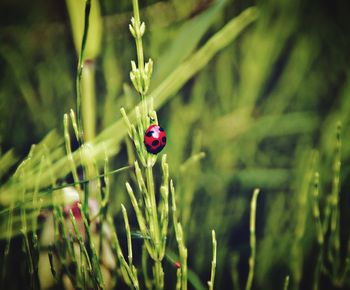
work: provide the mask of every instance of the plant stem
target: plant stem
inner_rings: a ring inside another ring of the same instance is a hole
[[[152,238],[154,242],[155,254],[155,273],[156,289],[163,289],[164,282],[163,280],[164,276],[160,258],[159,256],[161,243],[160,242],[160,232],[158,219],[157,208],[154,185],[153,171],[152,166],[146,166],[146,176],[148,193],[150,198],[152,218],[153,230],[154,230]]]
[[[146,245],[144,244],[142,248],[142,270],[144,277],[145,285],[147,289],[152,289],[152,283],[148,275],[147,258],[147,256],[148,254]]]
[[[253,193],[253,196],[251,202],[250,223],[250,240],[251,254],[249,260],[249,270],[248,277],[246,285],[246,290],[250,290],[251,288],[254,275],[255,260],[256,252],[256,241],[255,232],[256,214],[256,210],[257,198],[259,193],[259,189],[255,189]]]
[[[133,3],[133,11],[135,24],[136,34],[135,40],[136,44],[137,54],[138,62],[138,66],[141,71],[143,71],[144,67],[144,60],[143,49],[142,40],[140,32],[140,24],[141,26],[139,10],[138,0],[133,0],[132,5]]]
[[[79,135],[78,141],[82,143],[83,139],[83,129],[82,125],[81,108],[81,80],[83,69],[83,63],[86,43],[87,39],[89,24],[89,18],[91,7],[91,2],[90,0],[86,0],[85,9],[84,28],[81,46],[81,50],[79,55],[78,62],[76,80],[76,86],[77,108],[77,121],[78,125]]]
[[[288,290],[289,282],[290,278],[288,274],[285,278],[284,286],[283,290]]]
[[[91,7],[91,0],[86,0],[85,5],[84,29],[82,38],[80,54],[79,54],[77,70],[76,81],[77,114],[78,136],[79,152],[82,163],[82,179],[84,180],[86,176],[86,165],[83,159],[84,152],[82,152],[84,148],[84,137],[81,112],[82,107],[81,102],[82,98],[81,93],[81,81],[82,77],[84,56],[87,39],[89,27],[89,19]],[[88,204],[89,196],[89,186],[88,182],[83,184],[83,193],[84,191],[83,207],[82,207],[84,214],[82,215],[86,218],[87,228],[90,224],[90,220]],[[92,261],[94,257],[89,234],[87,234],[87,240],[86,247],[87,251],[90,261]]]
[[[164,274],[161,262],[161,260],[156,260],[155,263],[155,278],[156,284],[155,286],[157,290],[160,290],[164,288]]]
[[[63,122],[64,124],[64,134],[66,150],[67,156],[73,177],[74,183],[80,182],[79,181],[79,179],[77,171],[77,167],[74,161],[74,160],[71,147],[71,141],[69,133],[69,122],[68,115],[66,114],[64,114]]]
[[[124,219],[125,228],[127,239],[127,247],[128,257],[129,267],[132,267],[132,260],[133,258],[132,249],[131,234],[129,222],[126,210],[123,204],[121,204],[123,217]]]
[[[335,155],[334,159],[333,168],[333,174],[332,191],[330,197],[331,210],[330,221],[330,234],[328,254],[329,257],[332,262],[332,273],[333,277],[336,277],[339,270],[340,264],[340,251],[339,216],[339,206],[340,184],[341,156],[341,124],[339,121],[337,125],[336,138]]]
[[[312,203],[313,201],[312,207],[312,211],[315,222],[316,229],[317,241],[319,245],[319,252],[314,272],[313,286],[313,290],[318,290],[319,288],[319,282],[320,278],[321,270],[323,266],[324,246],[324,238],[321,217],[320,219],[319,200],[318,202],[319,194],[319,173],[315,171],[314,180],[314,186],[312,196]],[[288,275],[286,278],[289,277]]]
[[[82,115],[85,116],[83,119],[84,135],[85,141],[90,142],[95,138],[96,132],[96,103],[95,72],[95,63],[91,60],[87,59],[84,64],[84,69],[82,73],[82,87],[83,99],[82,106],[81,111],[82,109]]]
[[[81,150],[83,149],[84,141],[84,137],[81,112],[82,107],[81,102],[82,98],[81,89],[81,81],[83,69],[84,65],[83,64],[86,44],[89,26],[89,18],[91,7],[91,0],[86,0],[85,5],[84,29],[82,38],[81,49],[78,60],[76,80],[76,84],[77,112],[78,136],[78,141],[80,149],[80,155],[82,159],[82,154]],[[89,194],[88,188],[88,184],[83,183],[83,188],[84,194],[83,209],[89,224],[88,202]],[[86,174],[84,163],[82,169],[83,180]]]
[[[208,281],[209,290],[213,290],[214,288],[215,273],[216,269],[217,249],[217,244],[215,232],[216,231],[212,230],[212,238],[213,250],[213,254],[211,270],[211,277],[209,283]]]
[[[148,193],[150,198],[151,207],[153,223],[154,227],[154,234],[155,246],[158,247],[159,245],[159,225],[158,221],[157,208],[155,194],[154,183],[153,174],[153,170],[150,166],[146,168],[146,176]]]
[[[175,197],[175,190],[172,179],[171,181],[170,179],[170,189],[172,200],[173,225],[174,225],[175,234],[178,245],[179,257],[180,257],[181,265],[181,272],[180,274],[178,270],[178,278],[181,278],[181,289],[183,290],[187,290],[187,258],[188,252],[187,254],[187,249],[185,246],[182,227],[180,222],[178,222],[177,211],[177,209]]]

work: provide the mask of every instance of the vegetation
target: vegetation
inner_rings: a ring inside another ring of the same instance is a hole
[[[268,289],[348,289],[350,285],[350,232],[348,227],[350,200],[346,186],[350,181],[348,161],[350,153],[349,131],[350,117],[349,40],[348,5],[339,1],[329,4],[300,1],[201,1],[129,1],[66,0],[65,4],[38,2],[34,3],[6,2],[1,4],[0,85],[0,181],[0,288],[9,289]],[[167,132],[167,146],[158,154],[149,153],[143,143],[144,133],[151,124],[160,124]]]

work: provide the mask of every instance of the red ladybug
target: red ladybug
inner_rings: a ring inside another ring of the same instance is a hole
[[[166,134],[164,130],[164,129],[157,125],[151,125],[146,131],[144,137],[144,143],[148,152],[153,154],[157,154],[158,153],[165,147],[166,143]]]

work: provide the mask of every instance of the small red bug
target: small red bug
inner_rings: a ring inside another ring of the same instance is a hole
[[[148,152],[153,154],[157,154],[158,153],[165,147],[166,143],[166,134],[164,130],[164,129],[157,125],[151,125],[146,131],[144,137],[144,143]]]

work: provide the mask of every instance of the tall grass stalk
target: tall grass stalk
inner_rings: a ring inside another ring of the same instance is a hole
[[[256,215],[257,199],[260,191],[259,189],[255,189],[253,193],[253,194],[250,207],[250,243],[251,253],[249,259],[249,271],[245,290],[249,290],[251,289],[254,275],[255,262],[256,254],[256,238],[255,233]]]
[[[333,171],[332,190],[329,199],[331,209],[330,220],[330,237],[327,254],[332,266],[332,275],[335,282],[337,275],[339,271],[340,263],[340,240],[339,217],[340,213],[339,208],[340,184],[341,157],[341,124],[342,123],[338,122],[336,130],[336,136],[335,153],[333,165]]]
[[[22,235],[24,242],[24,250],[26,254],[27,260],[28,271],[30,276],[30,288],[34,290],[38,287],[37,267],[38,247],[38,240],[36,232],[31,232],[30,227],[28,224],[27,214],[27,210],[25,207],[21,207],[20,211],[21,219],[21,227],[20,231]],[[28,164],[31,160],[35,147],[33,144],[29,153],[28,157],[22,165],[18,173],[20,179],[26,178],[26,168]],[[22,187],[22,201],[24,202],[25,197],[27,189]]]
[[[178,249],[180,258],[180,264],[181,266],[179,270],[178,268],[178,279],[180,279],[181,283],[181,288],[182,290],[186,290],[187,288],[187,261],[188,251],[185,245],[182,227],[180,222],[178,220],[178,215],[177,211],[175,194],[175,190],[172,179],[170,182],[170,189],[172,200],[173,225],[175,230],[175,234],[178,245]]]
[[[326,197],[326,201],[321,217],[320,204],[320,174],[316,171],[314,174],[314,186],[312,194],[312,211],[315,223],[316,239],[319,246],[317,261],[314,272],[313,287],[314,290],[318,290],[320,287],[320,282],[323,273],[330,277],[333,284],[338,287],[342,287],[344,284],[346,275],[349,270],[349,251],[350,247],[348,247],[346,255],[342,260],[341,251],[340,218],[340,207],[339,203],[340,195],[341,152],[341,123],[338,122],[336,130],[336,140],[333,161],[332,187],[330,193]],[[349,240],[347,245],[350,245]]]
[[[71,170],[73,177],[74,183],[77,183],[76,187],[79,192],[79,190],[80,186],[77,186],[79,182],[79,179],[77,171],[77,167],[74,160],[71,147],[71,141],[69,133],[69,119],[67,114],[64,114],[63,123],[64,121],[64,135],[65,141],[66,151],[68,158]]]
[[[76,78],[76,100],[77,122],[77,138],[80,149],[79,149],[82,166],[82,179],[84,180],[87,176],[87,172],[86,167],[88,166],[85,161],[86,156],[84,151],[84,135],[82,117],[81,111],[82,109],[82,90],[81,83],[84,65],[84,61],[85,51],[87,40],[89,28],[89,21],[91,6],[91,0],[85,0],[84,22],[84,26],[81,43],[81,47],[78,59]],[[82,209],[83,211],[82,216],[84,220],[85,229],[87,233],[87,241],[86,246],[89,259],[93,266],[94,274],[94,279],[99,287],[104,288],[98,260],[94,248],[93,244],[91,240],[90,225],[90,218],[88,205],[89,199],[89,181],[83,184],[83,194],[84,192],[83,205]]]
[[[319,189],[320,183],[320,181],[319,172],[315,172],[314,179],[314,186],[312,194],[312,211],[314,219],[316,231],[317,242],[319,246],[319,253],[317,259],[317,263],[315,267],[314,273],[313,290],[318,290],[319,288],[319,281],[323,265],[324,253],[325,252],[324,245],[324,239],[322,223],[320,214],[319,203],[320,187]]]
[[[213,250],[213,254],[211,268],[211,276],[210,281],[208,281],[209,290],[213,290],[214,288],[215,273],[216,269],[217,259],[217,244],[215,232],[216,231],[212,230],[212,238]]]
[[[85,50],[89,28],[89,19],[91,7],[91,0],[86,0],[85,3],[84,22],[84,26],[82,38],[81,43],[81,47],[78,59],[76,78],[76,103],[77,119],[78,137],[77,139],[81,150],[79,150],[82,161],[82,172],[83,178],[85,180],[86,172],[83,160],[84,138],[83,126],[81,110],[82,110],[82,91],[81,84],[82,76],[84,65],[84,60]],[[89,185],[84,183],[83,186],[84,197],[83,204],[83,208],[89,224],[90,221],[88,209],[89,189]]]
[[[135,161],[135,172],[137,181],[138,189],[141,193],[141,206],[139,206],[134,191],[129,183],[125,184],[135,212],[141,233],[145,237],[150,237],[144,240],[144,248],[142,260],[146,286],[150,289],[155,289],[159,290],[164,289],[164,273],[162,261],[165,256],[166,240],[167,239],[169,214],[169,192],[171,192],[173,220],[175,235],[178,246],[180,260],[177,267],[177,280],[176,289],[187,290],[187,282],[188,278],[187,269],[187,248],[185,247],[183,230],[181,224],[178,219],[175,190],[172,179],[169,183],[169,173],[168,164],[166,160],[166,155],[163,155],[161,163],[163,178],[159,191],[159,202],[156,197],[157,194],[156,187],[154,180],[153,169],[158,156],[147,152],[143,143],[143,139],[144,133],[150,124],[158,124],[157,114],[153,109],[153,100],[145,97],[148,90],[153,69],[153,63],[151,59],[145,64],[143,55],[142,36],[145,31],[145,24],[140,21],[139,9],[137,1],[133,1],[134,16],[129,27],[131,34],[135,37],[138,64],[131,62],[132,69],[130,73],[130,78],[136,90],[141,95],[141,102],[140,107],[136,107],[135,111],[136,117],[136,125],[131,123],[124,109],[120,109],[128,131],[129,137],[133,140],[141,167],[138,161]],[[147,273],[147,257],[145,254],[145,249],[153,261],[153,274],[154,276],[152,286]],[[215,263],[213,263],[212,284],[214,280],[216,257],[216,242],[214,233],[213,239],[214,255]],[[130,252],[132,246],[128,246]]]
[[[289,285],[289,281],[290,279],[288,275],[285,277],[285,278],[283,290],[288,290]]]
[[[145,210],[143,214],[138,206],[132,189],[130,185],[126,184],[128,192],[132,201],[141,231],[144,236],[150,235],[151,243],[145,242],[148,253],[154,261],[153,274],[154,272],[154,285],[155,289],[160,290],[164,288],[164,273],[162,265],[162,259],[164,258],[167,227],[167,206],[163,206],[160,213],[164,220],[159,221],[158,210],[153,173],[153,167],[158,156],[146,152],[143,142],[144,133],[150,124],[158,122],[156,113],[153,109],[152,102],[147,104],[145,97],[149,87],[153,68],[153,63],[151,59],[144,65],[144,61],[142,41],[142,37],[145,31],[145,23],[140,21],[139,7],[137,0],[132,0],[134,16],[131,19],[131,23],[129,27],[131,33],[135,39],[137,56],[137,67],[134,61],[131,62],[132,69],[130,73],[130,78],[136,90],[141,95],[141,110],[136,108],[137,123],[136,127],[130,122],[123,108],[121,112],[129,130],[129,135],[134,142],[138,156],[144,168],[146,176],[146,183],[144,180],[140,169],[136,160],[135,171],[138,180],[139,189],[143,191]],[[168,191],[168,174],[165,156],[163,157],[163,176],[164,184],[162,185],[163,191]],[[167,194],[163,194],[161,204],[168,204]],[[131,254],[131,241],[128,248]],[[126,213],[123,210],[125,218]],[[148,225],[148,230],[145,226]]]

